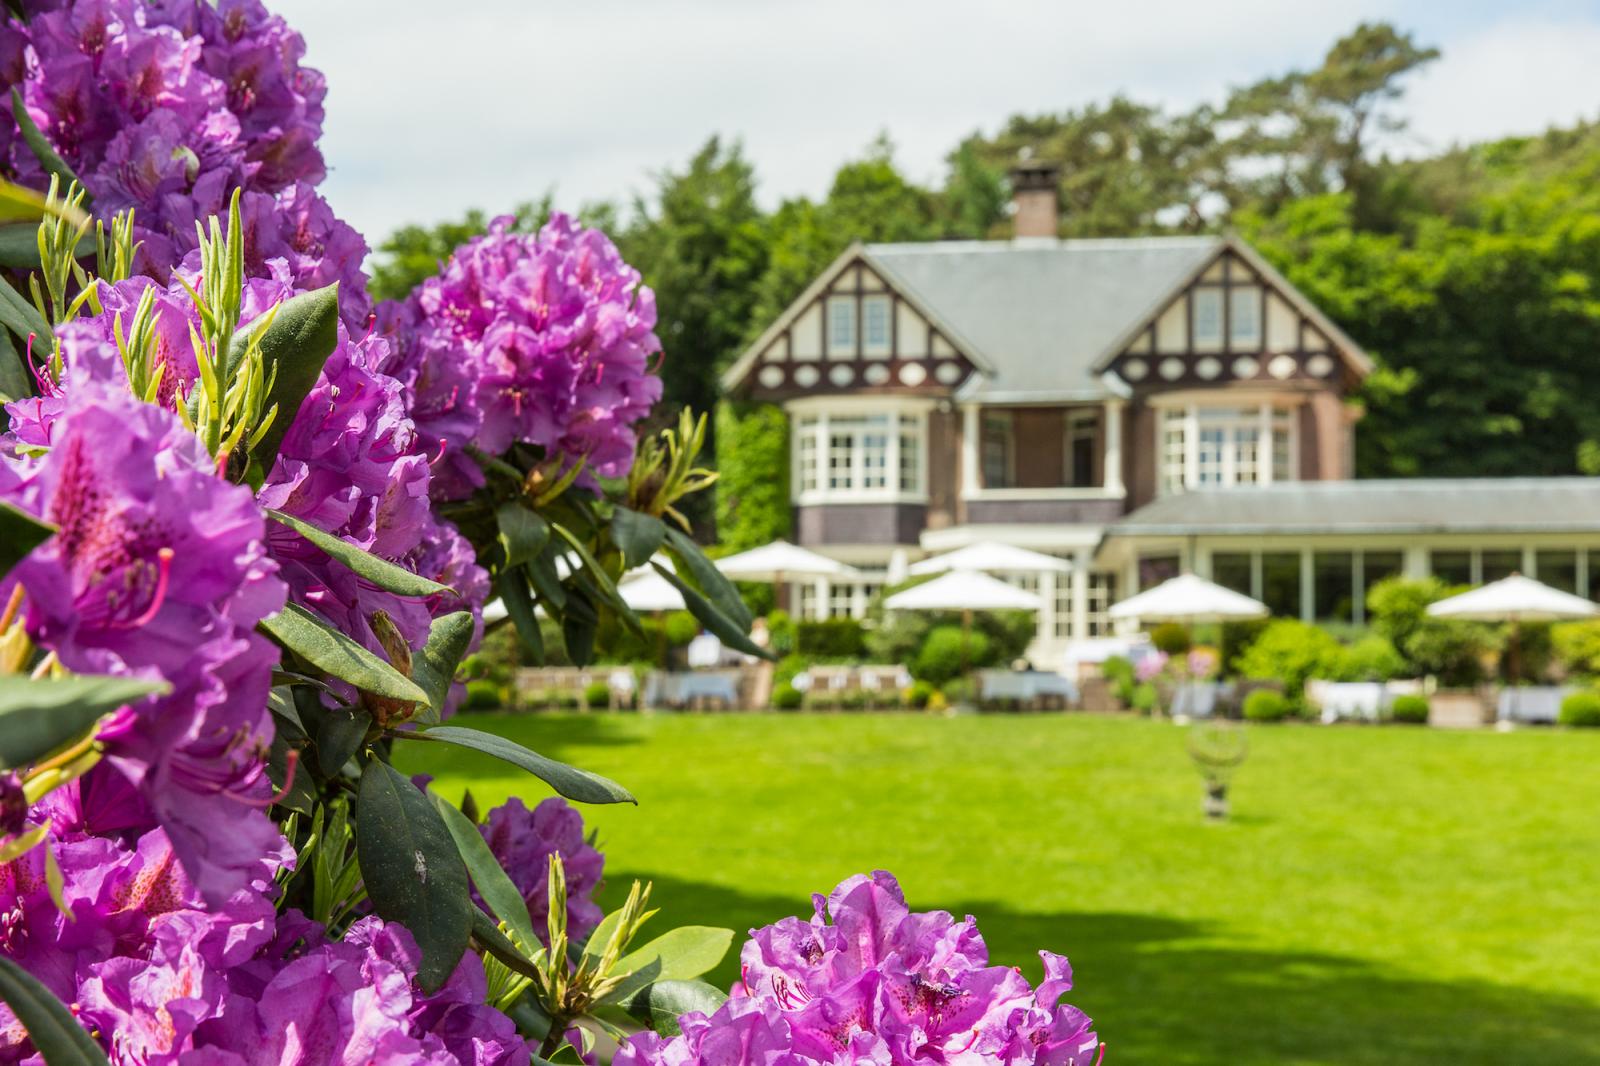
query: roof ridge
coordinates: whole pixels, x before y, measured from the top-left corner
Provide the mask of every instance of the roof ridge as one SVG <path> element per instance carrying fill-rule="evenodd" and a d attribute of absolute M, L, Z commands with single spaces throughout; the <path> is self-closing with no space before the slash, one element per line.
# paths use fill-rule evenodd
<path fill-rule="evenodd" d="M 868 243 L 864 247 L 870 252 L 877 254 L 932 253 L 944 254 L 971 253 L 992 254 L 1006 252 L 1023 253 L 1136 249 L 1144 247 L 1207 247 L 1223 240 L 1222 236 L 1202 235 L 1181 235 L 1167 236 L 1143 235 L 1128 237 L 1071 238 L 1062 239 L 1028 238 L 1023 244 L 1010 239 L 986 240 L 960 239 L 901 242 Z"/>

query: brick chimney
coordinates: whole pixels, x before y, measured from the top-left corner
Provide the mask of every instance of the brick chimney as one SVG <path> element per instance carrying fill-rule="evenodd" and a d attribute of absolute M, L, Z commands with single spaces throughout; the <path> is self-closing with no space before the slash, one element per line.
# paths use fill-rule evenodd
<path fill-rule="evenodd" d="M 1058 238 L 1059 211 L 1058 202 L 1059 164 L 1029 159 L 1018 163 L 1009 173 L 1014 205 L 1014 237 L 1019 238 Z"/>

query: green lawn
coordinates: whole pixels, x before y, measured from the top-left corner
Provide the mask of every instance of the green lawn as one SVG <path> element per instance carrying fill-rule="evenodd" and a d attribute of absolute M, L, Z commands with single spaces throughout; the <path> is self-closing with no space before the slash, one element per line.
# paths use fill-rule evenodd
<path fill-rule="evenodd" d="M 913 907 L 975 914 L 996 961 L 1023 965 L 1036 979 L 1039 947 L 1069 954 L 1079 983 L 1072 999 L 1094 1017 L 1115 1065 L 1185 1063 L 1600 1063 L 1600 735 L 1545 731 L 1457 734 L 1408 728 L 1252 728 L 1251 754 L 1234 787 L 1232 822 L 1204 825 L 1181 730 L 1167 723 L 1073 715 L 942 718 L 904 715 L 592 716 L 474 717 L 470 723 L 621 781 L 638 795 L 640 807 L 586 808 L 607 856 L 606 903 L 620 901 L 632 877 L 654 880 L 664 922 L 748 927 L 809 910 L 809 897 L 854 872 L 883 867 L 898 875 Z M 408 770 L 429 772 L 452 800 L 468 782 L 484 809 L 514 792 L 536 801 L 548 790 L 500 763 L 436 745 L 410 747 Z M 725 986 L 737 972 L 731 956 L 712 978 Z"/>

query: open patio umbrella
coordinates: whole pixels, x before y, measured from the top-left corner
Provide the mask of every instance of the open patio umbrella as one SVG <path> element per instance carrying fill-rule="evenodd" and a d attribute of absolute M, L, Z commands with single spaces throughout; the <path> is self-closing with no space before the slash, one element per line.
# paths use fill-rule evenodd
<path fill-rule="evenodd" d="M 618 596 L 637 613 L 652 613 L 685 610 L 686 604 L 681 592 L 665 578 L 653 569 L 639 569 L 624 577 L 617 585 Z"/>
<path fill-rule="evenodd" d="M 908 568 L 911 575 L 924 575 L 956 570 L 976 571 L 988 573 L 1070 572 L 1071 564 L 1057 557 L 998 542 L 987 541 L 976 543 L 919 561 Z"/>
<path fill-rule="evenodd" d="M 1039 596 L 982 573 L 968 570 L 950 570 L 941 576 L 888 597 L 884 602 L 885 609 L 894 610 L 953 610 L 962 612 L 962 673 L 966 674 L 972 615 L 974 611 L 1003 610 L 1037 611 L 1043 605 Z"/>
<path fill-rule="evenodd" d="M 1113 605 L 1107 613 L 1113 619 L 1136 619 L 1140 621 L 1175 622 L 1186 624 L 1227 621 L 1266 617 L 1270 612 L 1264 603 L 1192 574 L 1186 573 Z"/>
<path fill-rule="evenodd" d="M 1519 574 L 1513 575 L 1429 605 L 1425 610 L 1430 617 L 1510 623 L 1506 661 L 1508 678 L 1514 693 L 1520 676 L 1521 625 L 1525 622 L 1541 622 L 1590 617 L 1600 614 L 1600 607 L 1586 599 L 1551 587 Z"/>
<path fill-rule="evenodd" d="M 717 568 L 731 580 L 771 583 L 780 591 L 789 580 L 812 577 L 845 577 L 857 574 L 855 569 L 836 560 L 780 539 L 759 547 L 714 561 Z"/>

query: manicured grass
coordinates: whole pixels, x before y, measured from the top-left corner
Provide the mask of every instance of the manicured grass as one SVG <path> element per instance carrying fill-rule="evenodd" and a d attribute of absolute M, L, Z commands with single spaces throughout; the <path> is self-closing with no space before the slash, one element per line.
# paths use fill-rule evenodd
<path fill-rule="evenodd" d="M 619 780 L 638 794 L 640 807 L 585 808 L 607 854 L 606 903 L 619 901 L 632 877 L 654 880 L 664 923 L 721 924 L 741 930 L 810 909 L 809 897 L 854 872 L 883 867 L 897 874 L 914 908 L 976 914 L 996 962 L 1020 964 L 1036 979 L 1038 947 L 1069 954 L 1079 984 L 1071 999 L 1095 1017 L 1114 1064 L 1600 1063 L 1600 735 L 1554 731 L 1459 734 L 1404 728 L 1251 727 L 1251 755 L 1234 785 L 1232 821 L 1208 826 L 1179 726 L 1072 714 L 946 718 L 903 715 L 590 716 L 474 717 L 470 723 Z M 535 801 L 549 790 L 503 765 L 436 745 L 409 748 L 406 768 L 436 774 L 435 787 L 454 800 L 468 784 L 484 809 L 514 792 Z M 713 978 L 725 986 L 737 973 L 731 956 Z"/>

